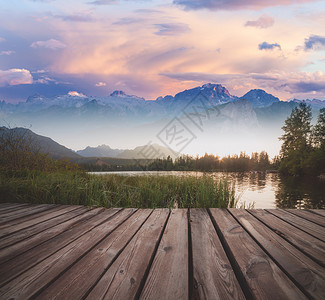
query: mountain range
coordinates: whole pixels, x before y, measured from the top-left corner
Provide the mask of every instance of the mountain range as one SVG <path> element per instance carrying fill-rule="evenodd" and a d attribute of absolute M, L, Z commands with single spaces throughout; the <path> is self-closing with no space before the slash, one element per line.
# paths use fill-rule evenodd
<path fill-rule="evenodd" d="M 86 147 L 85 149 L 74 152 L 74 151 L 60 144 L 48 137 L 36 134 L 29 129 L 23 128 L 14 128 L 0 127 L 0 136 L 11 136 L 25 141 L 34 147 L 34 148 L 42 153 L 47 154 L 54 159 L 69 159 L 81 163 L 83 162 L 83 157 L 99 158 L 99 157 L 127 159 L 146 159 L 167 158 L 168 156 L 175 157 L 175 155 L 167 148 L 157 144 L 139 146 L 133 149 L 113 149 L 106 145 L 101 145 L 97 147 Z"/>
<path fill-rule="evenodd" d="M 106 145 L 103 144 L 96 147 L 92 147 L 88 146 L 84 149 L 82 150 L 77 150 L 76 153 L 84 157 L 116 157 L 124 151 L 120 149 L 112 149 L 110 146 Z"/>
<path fill-rule="evenodd" d="M 44 135 L 49 136 L 63 144 L 75 149 L 81 149 L 88 145 L 114 144 L 124 149 L 133 149 L 138 146 L 156 143 L 162 144 L 168 148 L 172 148 L 174 152 L 182 152 L 187 147 L 189 154 L 201 153 L 207 151 L 228 153 L 230 149 L 250 151 L 254 149 L 269 150 L 275 154 L 280 150 L 278 140 L 284 121 L 301 100 L 283 101 L 261 89 L 251 90 L 241 97 L 231 95 L 225 87 L 219 84 L 209 83 L 177 93 L 175 96 L 169 95 L 152 100 L 126 94 L 122 91 L 115 91 L 106 97 L 91 97 L 79 93 L 71 92 L 67 95 L 60 95 L 53 97 L 45 97 L 38 94 L 28 97 L 26 101 L 15 104 L 0 101 L 0 120 L 12 127 L 32 127 L 34 131 Z M 123 155 L 122 149 L 110 149 L 103 146 L 96 149 L 89 147 L 77 153 L 87 156 L 91 155 L 100 156 L 102 152 L 117 157 Z M 174 138 L 170 138 L 169 130 L 176 129 L 176 124 L 184 134 L 184 147 L 179 145 Z M 318 113 L 320 108 L 325 107 L 325 101 L 314 99 L 305 102 L 311 105 L 315 117 Z M 271 145 L 272 140 L 277 146 Z"/>
<path fill-rule="evenodd" d="M 109 146 L 104 144 L 96 147 L 91 147 L 87 146 L 85 149 L 76 151 L 76 153 L 83 157 L 108 157 L 126 159 L 147 159 L 166 158 L 169 156 L 173 158 L 175 157 L 175 153 L 174 153 L 169 149 L 158 144 L 153 144 L 141 146 L 137 146 L 136 148 L 132 149 L 113 149 Z"/>

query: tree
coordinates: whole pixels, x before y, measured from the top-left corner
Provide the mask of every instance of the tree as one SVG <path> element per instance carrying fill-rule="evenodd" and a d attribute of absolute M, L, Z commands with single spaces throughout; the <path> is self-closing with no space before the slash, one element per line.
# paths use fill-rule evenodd
<path fill-rule="evenodd" d="M 324 173 L 325 171 L 325 108 L 322 108 L 320 111 L 317 122 L 313 129 L 312 134 L 312 139 L 314 148 L 312 152 L 310 152 L 310 155 L 308 163 L 310 167 L 310 173 L 317 175 L 317 174 Z"/>
<path fill-rule="evenodd" d="M 317 123 L 314 127 L 313 132 L 313 142 L 316 148 L 319 148 L 325 145 L 325 108 L 321 108 L 320 111 L 318 118 Z"/>
<path fill-rule="evenodd" d="M 284 132 L 280 139 L 283 141 L 280 154 L 281 155 L 280 172 L 291 175 L 303 175 L 305 172 L 306 165 L 309 152 L 312 149 L 311 144 L 311 122 L 312 116 L 311 107 L 302 102 L 299 106 L 293 109 L 291 115 L 286 119 L 285 124 L 282 128 Z"/>

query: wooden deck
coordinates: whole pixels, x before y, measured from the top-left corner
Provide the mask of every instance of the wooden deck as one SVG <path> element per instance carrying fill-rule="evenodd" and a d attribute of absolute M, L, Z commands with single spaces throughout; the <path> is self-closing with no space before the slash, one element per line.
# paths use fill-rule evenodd
<path fill-rule="evenodd" d="M 167 209 L 90 209 L 79 206 L 12 204 L 0 204 L 0 299 L 198 299 L 325 299 L 325 210 L 288 210 L 190 209 L 177 209 L 171 211 Z"/>

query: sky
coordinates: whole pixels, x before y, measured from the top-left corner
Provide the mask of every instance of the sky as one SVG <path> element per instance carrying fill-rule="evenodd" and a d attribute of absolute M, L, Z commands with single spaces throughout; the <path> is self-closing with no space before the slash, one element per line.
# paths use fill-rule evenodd
<path fill-rule="evenodd" d="M 312 98 L 325 99 L 325 1 L 301 0 L 201 0 L 9 0 L 0 0 L 0 99 L 9 102 L 25 101 L 28 96 L 38 93 L 47 96 L 66 94 L 73 91 L 90 96 L 106 96 L 116 89 L 151 100 L 210 82 L 223 84 L 233 95 L 241 96 L 251 89 L 261 88 L 283 100 Z"/>

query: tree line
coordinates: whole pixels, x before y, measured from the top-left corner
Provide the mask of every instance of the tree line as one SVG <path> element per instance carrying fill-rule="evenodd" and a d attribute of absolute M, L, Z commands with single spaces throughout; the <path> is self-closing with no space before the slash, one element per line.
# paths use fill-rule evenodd
<path fill-rule="evenodd" d="M 242 152 L 238 155 L 229 155 L 222 158 L 216 155 L 210 154 L 206 154 L 202 156 L 198 156 L 194 157 L 189 155 L 182 155 L 173 160 L 169 155 L 167 158 L 154 159 L 149 161 L 144 164 L 134 160 L 130 160 L 130 164 L 120 165 L 104 165 L 84 164 L 81 166 L 89 171 L 120 171 L 124 170 L 135 171 L 200 171 L 204 172 L 221 171 L 235 171 L 239 172 L 252 171 L 264 171 L 275 168 L 275 164 L 271 162 L 268 154 L 264 151 L 248 155 L 244 152 Z"/>

